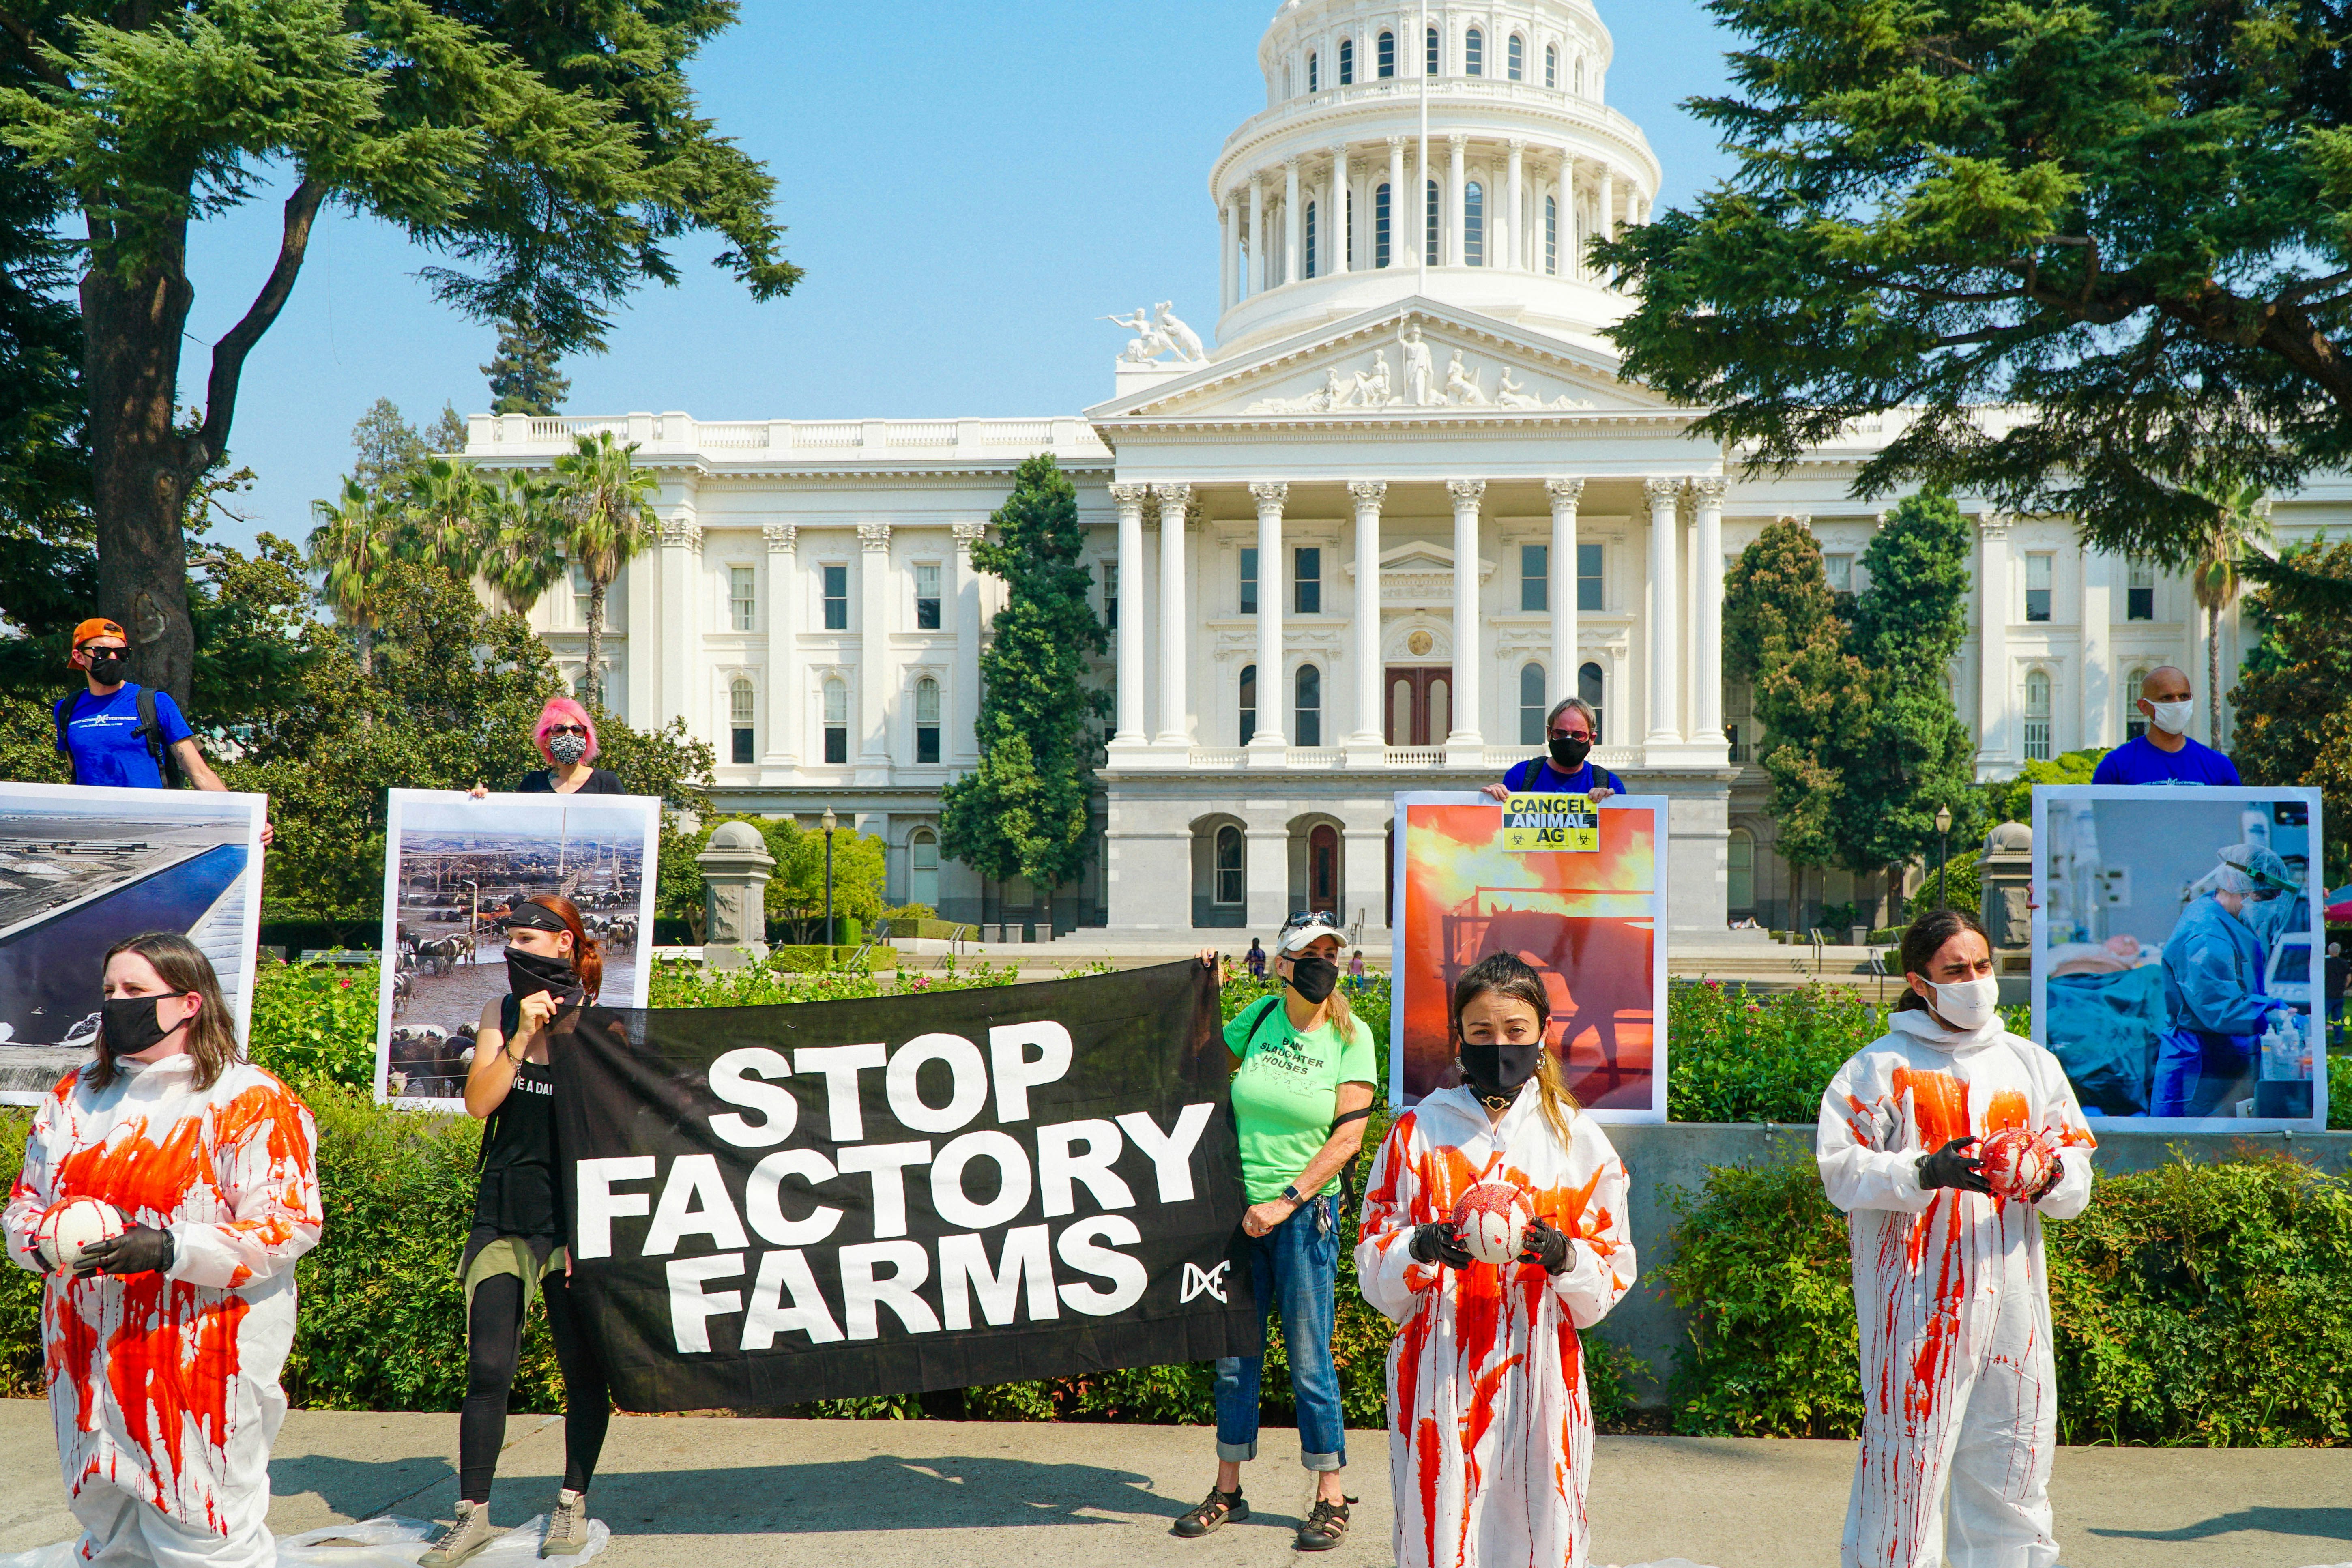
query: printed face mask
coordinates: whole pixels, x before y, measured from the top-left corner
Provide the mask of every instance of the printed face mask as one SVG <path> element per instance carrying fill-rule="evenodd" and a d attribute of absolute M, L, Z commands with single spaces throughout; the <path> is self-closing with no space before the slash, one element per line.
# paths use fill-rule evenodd
<path fill-rule="evenodd" d="M 2154 724 L 2166 732 L 2178 735 L 2186 733 L 2190 724 L 2194 707 L 2193 700 L 2180 700 L 2173 701 L 2151 702 Z"/>
<path fill-rule="evenodd" d="M 542 992 L 551 993 L 559 1003 L 568 1003 L 584 995 L 584 990 L 569 961 L 509 947 L 506 952 L 510 993 L 519 998 Z"/>
<path fill-rule="evenodd" d="M 564 734 L 551 737 L 549 742 L 549 752 L 558 763 L 568 766 L 577 763 L 584 757 L 587 750 L 587 740 L 579 735 Z"/>
<path fill-rule="evenodd" d="M 134 1056 L 158 1045 L 182 1026 L 163 1026 L 158 1016 L 158 1003 L 172 998 L 151 996 L 105 998 L 101 1003 L 104 1039 L 108 1054 L 113 1058 Z"/>
<path fill-rule="evenodd" d="M 1935 1011 L 1950 1027 L 1968 1033 L 1981 1027 L 1996 1016 L 1999 994 L 1998 981 L 1990 975 L 1977 979 L 1948 984 L 1930 983 L 1936 994 Z"/>
<path fill-rule="evenodd" d="M 1320 1004 L 1330 994 L 1336 985 L 1339 972 L 1335 962 L 1324 956 L 1310 953 L 1295 960 L 1288 984 L 1311 1004 Z"/>
<path fill-rule="evenodd" d="M 1588 737 L 1566 737 L 1555 735 L 1549 738 L 1548 748 L 1552 762 L 1562 770 L 1570 770 L 1581 766 L 1591 752 L 1591 743 Z"/>
<path fill-rule="evenodd" d="M 107 649 L 96 650 L 90 655 L 89 666 L 90 675 L 101 685 L 118 684 L 123 679 L 126 668 L 126 662 L 121 651 Z"/>
<path fill-rule="evenodd" d="M 1537 1071 L 1545 1047 L 1540 1039 L 1522 1044 L 1464 1043 L 1460 1049 L 1460 1060 L 1468 1083 L 1482 1102 L 1491 1105 L 1507 1103 Z"/>

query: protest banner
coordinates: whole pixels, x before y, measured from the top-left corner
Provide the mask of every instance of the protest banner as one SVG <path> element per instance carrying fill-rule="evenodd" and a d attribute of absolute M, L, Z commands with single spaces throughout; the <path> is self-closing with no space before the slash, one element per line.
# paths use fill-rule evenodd
<path fill-rule="evenodd" d="M 1663 1121 L 1665 1118 L 1666 798 L 1617 795 L 1593 809 L 1585 796 L 1514 796 L 1500 805 L 1478 794 L 1407 793 L 1396 795 L 1391 1093 L 1400 1109 L 1455 1080 L 1447 1032 L 1452 984 L 1473 963 L 1494 952 L 1516 952 L 1541 972 L 1552 1003 L 1547 1042 L 1561 1060 L 1571 1093 L 1600 1121 Z"/>
<path fill-rule="evenodd" d="M 614 1007 L 643 1007 L 647 996 L 661 802 L 652 796 L 498 794 L 476 799 L 462 792 L 394 789 L 389 792 L 375 1089 L 377 1100 L 420 1109 L 458 1109 L 474 1035 L 486 1005 L 508 994 L 503 934 L 513 905 L 538 894 L 555 894 L 573 902 L 604 958 L 600 1000 Z"/>
<path fill-rule="evenodd" d="M 240 1043 L 247 1039 L 260 909 L 261 837 L 268 797 L 255 794 L 9 783 L 0 785 L 0 1103 L 36 1104 L 65 1072 L 87 1060 L 99 1026 L 102 956 L 117 941 L 165 930 L 185 935 L 205 952 L 215 968 Z"/>
<path fill-rule="evenodd" d="M 2058 1058 L 2089 1118 L 2129 1119 L 2131 1127 L 2165 1131 L 2325 1131 L 2326 1121 L 2320 792 L 2313 787 L 2038 786 L 2033 793 L 2033 882 L 2041 893 L 2032 915 L 2032 1034 Z"/>
<path fill-rule="evenodd" d="M 551 1043 L 565 1197 L 576 1240 L 572 1292 L 602 1347 L 617 1403 L 629 1410 L 771 1409 L 816 1399 L 917 1392 L 1256 1352 L 1260 1338 L 1238 1227 L 1244 1207 L 1214 982 L 1203 965 L 1188 963 L 1076 980 L 768 1007 L 584 1012 Z"/>

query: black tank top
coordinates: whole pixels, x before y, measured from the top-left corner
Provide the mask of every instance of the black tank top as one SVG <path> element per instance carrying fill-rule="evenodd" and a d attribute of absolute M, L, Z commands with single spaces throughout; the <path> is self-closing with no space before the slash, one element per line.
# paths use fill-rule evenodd
<path fill-rule="evenodd" d="M 499 1235 L 560 1239 L 562 1233 L 555 1196 L 554 1080 L 550 1065 L 525 1061 L 516 1065 L 513 1088 L 490 1119 L 485 1133 L 473 1225 Z M 510 1039 L 518 1018 L 510 997 L 501 1020 Z"/>

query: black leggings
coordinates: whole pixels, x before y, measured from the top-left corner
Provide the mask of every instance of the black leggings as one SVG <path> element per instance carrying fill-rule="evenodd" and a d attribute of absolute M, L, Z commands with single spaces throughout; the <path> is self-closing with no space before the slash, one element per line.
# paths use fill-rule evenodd
<path fill-rule="evenodd" d="M 482 1279 L 474 1291 L 467 1333 L 468 1389 L 461 1408 L 459 1496 L 478 1503 L 487 1503 L 504 1437 L 508 1401 L 518 1365 L 524 1309 L 523 1279 L 510 1273 Z M 583 1332 L 569 1296 L 568 1277 L 558 1271 L 544 1278 L 541 1289 L 565 1393 L 565 1488 L 587 1491 L 610 1423 L 611 1395 L 600 1362 Z"/>

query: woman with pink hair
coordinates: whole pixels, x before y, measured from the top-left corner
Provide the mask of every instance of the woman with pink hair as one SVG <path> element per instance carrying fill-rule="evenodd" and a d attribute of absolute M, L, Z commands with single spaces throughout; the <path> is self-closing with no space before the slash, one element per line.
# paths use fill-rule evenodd
<path fill-rule="evenodd" d="M 515 793 L 537 793 L 619 795 L 627 793 L 617 775 L 609 770 L 591 766 L 600 749 L 592 719 L 583 706 L 569 697 L 558 696 L 548 699 L 533 727 L 533 742 L 550 766 L 526 773 L 513 788 Z M 478 784 L 471 793 L 478 798 L 488 792 Z"/>

